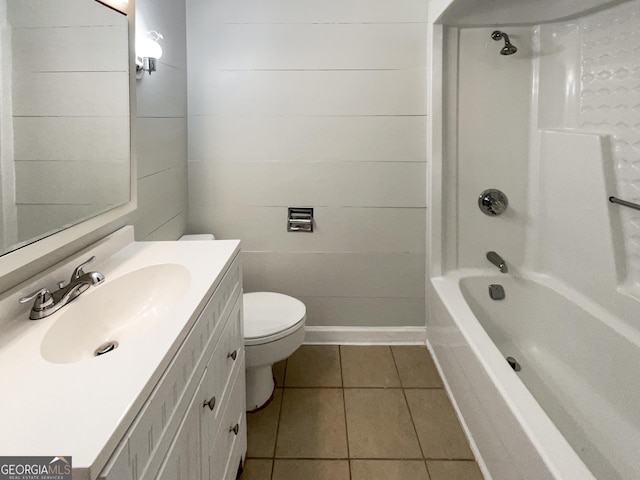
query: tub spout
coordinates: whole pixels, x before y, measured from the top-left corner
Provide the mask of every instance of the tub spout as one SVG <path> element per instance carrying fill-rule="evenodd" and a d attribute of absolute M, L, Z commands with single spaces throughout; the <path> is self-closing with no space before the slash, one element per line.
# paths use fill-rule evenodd
<path fill-rule="evenodd" d="M 506 273 L 508 272 L 508 268 L 505 261 L 504 261 L 500 255 L 493 251 L 491 251 L 486 253 L 486 258 L 499 269 L 501 273 Z"/>

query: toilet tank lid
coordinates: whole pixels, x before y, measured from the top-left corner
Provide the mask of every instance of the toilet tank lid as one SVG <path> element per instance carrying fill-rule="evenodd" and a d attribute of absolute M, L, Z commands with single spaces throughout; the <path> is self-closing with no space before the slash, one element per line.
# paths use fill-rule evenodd
<path fill-rule="evenodd" d="M 244 339 L 258 338 L 273 335 L 288 329 L 306 318 L 306 308 L 303 302 L 295 298 L 283 294 L 272 292 L 253 292 L 243 294 L 244 332 Z"/>
<path fill-rule="evenodd" d="M 189 235 L 184 235 L 178 240 L 183 241 L 196 241 L 211 240 L 215 240 L 215 238 L 213 234 L 191 234 Z"/>

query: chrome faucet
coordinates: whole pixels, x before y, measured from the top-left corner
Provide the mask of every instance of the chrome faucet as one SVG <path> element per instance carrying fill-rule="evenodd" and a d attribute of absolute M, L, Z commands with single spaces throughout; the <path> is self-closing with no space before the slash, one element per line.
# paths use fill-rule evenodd
<path fill-rule="evenodd" d="M 94 255 L 87 260 L 75 268 L 68 283 L 62 282 L 58 282 L 58 289 L 52 293 L 46 288 L 42 288 L 32 294 L 19 299 L 20 303 L 26 303 L 33 300 L 34 301 L 29 318 L 33 320 L 37 320 L 47 317 L 75 299 L 90 287 L 102 283 L 105 279 L 104 275 L 99 272 L 84 272 L 84 267 L 95 259 Z"/>
<path fill-rule="evenodd" d="M 501 273 L 508 273 L 508 268 L 506 263 L 501 256 L 494 251 L 491 251 L 486 253 L 486 258 L 499 269 Z"/>

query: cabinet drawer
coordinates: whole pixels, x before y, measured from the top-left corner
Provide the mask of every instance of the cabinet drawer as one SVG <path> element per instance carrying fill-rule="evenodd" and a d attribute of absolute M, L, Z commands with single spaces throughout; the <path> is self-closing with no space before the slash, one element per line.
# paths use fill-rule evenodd
<path fill-rule="evenodd" d="M 206 402 L 215 397 L 214 409 L 206 414 L 203 420 L 203 438 L 214 438 L 219 424 L 221 414 L 228 397 L 230 380 L 235 372 L 234 368 L 244 370 L 244 342 L 242 328 L 242 299 L 240 296 L 236 303 L 223 332 L 207 365 L 207 372 L 203 384 L 203 391 L 207 394 Z"/>
<path fill-rule="evenodd" d="M 133 423 L 99 478 L 111 480 L 132 480 L 153 478 L 160 466 L 198 385 L 211 350 L 228 318 L 241 296 L 241 270 L 239 262 L 235 261 L 217 288 L 182 345 Z"/>
<path fill-rule="evenodd" d="M 242 368 L 234 371 L 234 381 L 230 386 L 231 391 L 226 400 L 224 413 L 221 417 L 220 426 L 211 448 L 204 457 L 205 462 L 208 458 L 209 475 L 202 480 L 220 480 L 228 478 L 235 478 L 236 471 L 239 460 L 246 448 L 236 448 L 236 446 L 242 447 L 242 443 L 246 443 L 245 385 L 245 372 Z"/>

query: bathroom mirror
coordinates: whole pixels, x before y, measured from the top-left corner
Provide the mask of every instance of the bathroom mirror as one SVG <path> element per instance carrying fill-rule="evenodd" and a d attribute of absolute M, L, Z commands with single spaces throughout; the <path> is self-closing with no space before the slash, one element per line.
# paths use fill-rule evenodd
<path fill-rule="evenodd" d="M 4 255 L 130 202 L 132 198 L 130 122 L 130 75 L 129 18 L 114 5 L 94 0 L 0 0 L 0 227 L 0 255 Z"/>

